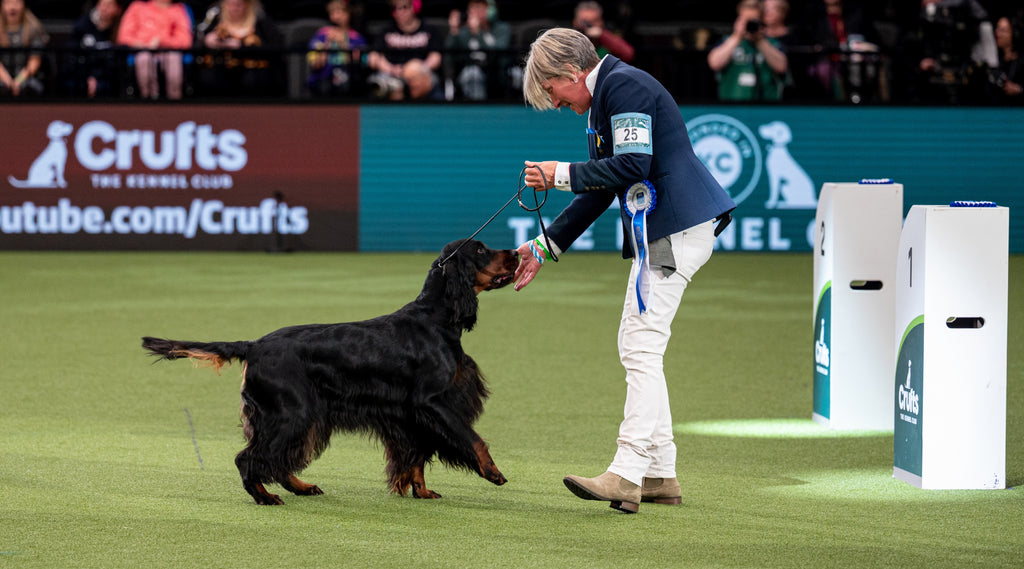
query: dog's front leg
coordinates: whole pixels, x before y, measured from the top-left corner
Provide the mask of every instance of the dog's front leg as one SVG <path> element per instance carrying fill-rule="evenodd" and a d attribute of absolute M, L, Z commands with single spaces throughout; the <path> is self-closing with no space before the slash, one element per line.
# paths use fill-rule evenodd
<path fill-rule="evenodd" d="M 418 464 L 403 472 L 398 473 L 394 478 L 391 485 L 392 492 L 404 496 L 406 492 L 411 489 L 413 498 L 430 499 L 437 499 L 443 496 L 427 488 L 425 484 L 423 464 Z"/>
<path fill-rule="evenodd" d="M 488 445 L 478 437 L 473 446 L 478 461 L 478 465 L 480 476 L 497 485 L 502 485 L 508 481 L 498 469 L 489 453 Z"/>

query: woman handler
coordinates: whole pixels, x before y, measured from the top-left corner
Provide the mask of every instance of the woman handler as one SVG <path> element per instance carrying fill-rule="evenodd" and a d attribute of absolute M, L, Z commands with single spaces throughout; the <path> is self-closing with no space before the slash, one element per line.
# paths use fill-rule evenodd
<path fill-rule="evenodd" d="M 527 161 L 526 185 L 539 190 L 555 189 L 574 192 L 575 196 L 543 235 L 518 247 L 522 260 L 516 274 L 516 290 L 522 289 L 535 277 L 543 262 L 565 250 L 619 197 L 625 231 L 623 258 L 633 258 L 618 335 L 619 357 L 626 371 L 627 390 L 624 417 L 619 429 L 618 450 L 606 472 L 594 478 L 567 476 L 563 483 L 580 499 L 608 501 L 612 507 L 633 514 L 641 501 L 679 505 L 682 496 L 675 472 L 676 453 L 663 361 L 673 319 L 686 286 L 697 271 L 712 255 L 716 219 L 723 228 L 735 204 L 695 155 L 678 106 L 666 89 L 652 76 L 609 55 L 600 60 L 588 36 L 571 29 L 557 28 L 546 31 L 533 43 L 525 65 L 523 91 L 527 103 L 540 110 L 568 107 L 580 115 L 588 112 L 589 162 Z"/>

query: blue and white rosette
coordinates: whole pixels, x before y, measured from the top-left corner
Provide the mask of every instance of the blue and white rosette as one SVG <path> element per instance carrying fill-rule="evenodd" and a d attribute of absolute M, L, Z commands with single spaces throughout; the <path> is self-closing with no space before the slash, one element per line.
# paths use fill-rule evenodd
<path fill-rule="evenodd" d="M 647 180 L 633 184 L 626 192 L 623 207 L 632 220 L 631 224 L 630 239 L 634 253 L 634 261 L 637 265 L 636 291 L 639 310 L 641 314 L 646 312 L 650 289 L 650 273 L 646 219 L 648 214 L 654 210 L 657 200 L 655 187 Z"/>

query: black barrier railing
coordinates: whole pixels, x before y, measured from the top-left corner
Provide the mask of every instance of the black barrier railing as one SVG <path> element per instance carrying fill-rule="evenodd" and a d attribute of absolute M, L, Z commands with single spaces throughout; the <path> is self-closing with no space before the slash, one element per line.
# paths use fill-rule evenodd
<path fill-rule="evenodd" d="M 410 99 L 407 92 L 399 96 L 400 82 L 385 85 L 365 64 L 367 52 L 263 47 L 240 50 L 191 49 L 181 52 L 183 67 L 183 98 L 196 101 L 257 100 L 264 102 L 333 102 L 356 103 Z M 989 70 L 975 67 L 942 70 L 923 78 L 896 54 L 807 48 L 791 49 L 783 103 L 816 104 L 895 104 L 918 103 L 987 105 L 995 101 Z M 63 47 L 39 49 L 0 48 L 0 61 L 23 60 L 29 55 L 40 55 L 44 61 L 37 77 L 43 82 L 42 94 L 13 97 L 5 93 L 0 100 L 86 100 L 127 102 L 139 99 L 135 65 L 141 50 L 118 48 L 103 50 Z M 443 65 L 435 75 L 443 101 L 462 102 L 521 103 L 521 66 L 526 49 L 503 50 L 443 51 Z M 706 49 L 645 48 L 637 49 L 633 64 L 650 72 L 666 86 L 680 104 L 718 103 L 716 75 L 708 68 Z M 98 77 L 95 96 L 88 95 L 89 76 Z M 167 79 L 160 73 L 161 86 Z"/>

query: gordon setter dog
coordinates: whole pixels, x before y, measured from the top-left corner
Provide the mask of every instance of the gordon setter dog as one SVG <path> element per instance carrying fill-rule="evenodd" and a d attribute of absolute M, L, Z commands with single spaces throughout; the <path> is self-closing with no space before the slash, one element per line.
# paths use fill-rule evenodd
<path fill-rule="evenodd" d="M 142 346 L 159 359 L 189 358 L 208 362 L 217 368 L 236 359 L 244 362 L 241 396 L 241 421 L 247 445 L 235 459 L 245 490 L 261 505 L 282 505 L 280 497 L 267 491 L 264 484 L 276 482 L 295 495 L 322 495 L 320 488 L 295 477 L 323 452 L 335 431 L 369 433 L 383 443 L 390 491 L 404 496 L 410 489 L 413 497 L 433 499 L 441 496 L 424 485 L 424 466 L 436 455 L 444 465 L 471 470 L 498 486 L 507 481 L 492 460 L 487 445 L 472 428 L 489 393 L 475 361 L 462 350 L 461 335 L 476 325 L 479 292 L 501 288 L 512 282 L 519 258 L 515 250 L 491 250 L 479 241 L 461 240 L 449 243 L 431 267 L 418 298 L 391 314 L 360 322 L 304 325 L 283 328 L 254 341 L 208 342 L 181 341 L 144 337 Z"/>

